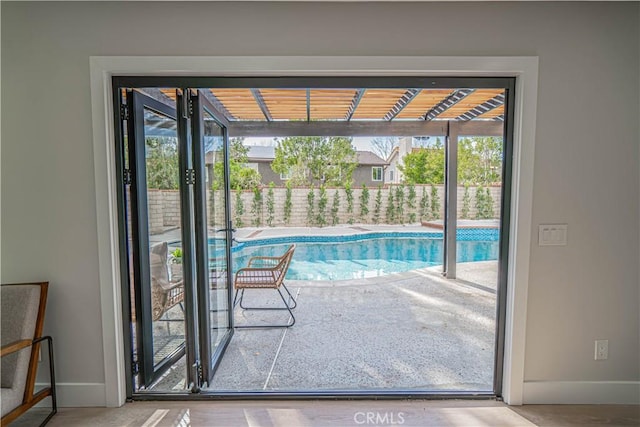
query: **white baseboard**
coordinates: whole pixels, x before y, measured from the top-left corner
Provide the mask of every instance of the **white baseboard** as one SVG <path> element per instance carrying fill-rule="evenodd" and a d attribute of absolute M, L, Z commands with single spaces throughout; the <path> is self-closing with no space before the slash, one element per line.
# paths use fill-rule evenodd
<path fill-rule="evenodd" d="M 523 404 L 640 404 L 640 381 L 525 381 L 523 389 Z"/>
<path fill-rule="evenodd" d="M 56 383 L 57 399 L 57 405 L 60 407 L 106 407 L 105 383 Z M 41 387 L 48 387 L 49 383 L 36 383 L 36 391 Z M 44 405 L 50 405 L 49 399 L 45 399 Z"/>

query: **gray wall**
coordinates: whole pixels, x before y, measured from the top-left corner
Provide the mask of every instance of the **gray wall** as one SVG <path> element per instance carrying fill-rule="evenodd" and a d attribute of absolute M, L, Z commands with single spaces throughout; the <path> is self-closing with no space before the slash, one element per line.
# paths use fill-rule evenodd
<path fill-rule="evenodd" d="M 2 247 L 2 281 L 51 280 L 46 330 L 56 338 L 57 376 L 61 383 L 100 384 L 104 382 L 102 347 L 89 74 L 89 55 L 535 55 L 540 57 L 532 226 L 535 237 L 538 223 L 569 223 L 569 244 L 565 247 L 540 247 L 532 240 L 527 320 L 525 380 L 530 381 L 607 381 L 640 379 L 639 366 L 639 151 L 639 18 L 638 3 L 256 3 L 42 3 L 2 2 Z M 593 339 L 610 339 L 610 359 L 597 362 L 593 361 Z"/>
<path fill-rule="evenodd" d="M 280 174 L 274 172 L 271 166 L 271 162 L 258 162 L 258 171 L 262 178 L 261 182 L 265 185 L 269 185 L 272 181 L 276 185 L 283 185 L 285 181 L 280 178 Z"/>
<path fill-rule="evenodd" d="M 384 167 L 382 173 L 382 181 L 372 181 L 372 167 L 374 166 L 368 165 L 358 165 L 358 167 L 354 170 L 352 178 L 353 178 L 353 187 L 361 187 L 363 184 L 374 187 L 378 185 L 384 185 L 386 177 Z"/>

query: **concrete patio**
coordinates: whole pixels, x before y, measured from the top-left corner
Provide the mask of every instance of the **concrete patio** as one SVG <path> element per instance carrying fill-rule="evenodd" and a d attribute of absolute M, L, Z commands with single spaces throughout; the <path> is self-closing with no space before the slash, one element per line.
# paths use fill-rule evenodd
<path fill-rule="evenodd" d="M 375 390 L 382 389 L 451 391 L 491 391 L 493 387 L 497 261 L 458 264 L 461 280 L 448 280 L 441 277 L 437 267 L 367 279 L 328 282 L 288 281 L 288 287 L 299 303 L 294 312 L 296 324 L 288 329 L 237 329 L 210 386 L 211 391 Z M 236 307 L 235 315 L 236 325 L 276 323 L 288 321 L 288 312 L 244 311 Z M 159 390 L 178 390 L 184 387 L 184 363 L 182 359 L 154 389 Z M 246 294 L 246 304 L 276 304 L 280 300 L 274 290 L 255 290 Z"/>

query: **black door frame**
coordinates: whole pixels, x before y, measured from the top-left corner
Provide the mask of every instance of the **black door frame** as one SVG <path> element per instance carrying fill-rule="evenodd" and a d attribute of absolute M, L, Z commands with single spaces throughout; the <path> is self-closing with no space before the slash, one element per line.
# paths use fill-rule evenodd
<path fill-rule="evenodd" d="M 398 390 L 380 391 L 332 391 L 328 392 L 314 391 L 281 392 L 230 392 L 211 394 L 198 394 L 199 398 L 249 398 L 299 399 L 304 398 L 424 398 L 475 398 L 500 397 L 502 393 L 502 380 L 503 376 L 508 266 L 508 250 L 510 238 L 510 207 L 511 201 L 513 150 L 513 129 L 515 101 L 515 77 L 382 76 L 342 77 L 297 76 L 275 77 L 216 77 L 194 76 L 114 76 L 111 80 L 115 98 L 120 90 L 127 88 L 157 88 L 161 87 L 206 88 L 284 88 L 298 89 L 311 87 L 320 89 L 357 88 L 475 88 L 505 88 L 505 105 L 503 149 L 503 185 L 501 191 L 501 204 L 499 265 L 496 313 L 496 345 L 494 369 L 494 392 L 470 392 L 466 393 L 434 391 Z M 134 394 L 137 399 L 166 399 L 173 400 L 190 397 L 184 394 L 149 393 L 145 394 Z M 127 389 L 127 398 L 132 396 L 131 389 Z"/>
<path fill-rule="evenodd" d="M 194 115 L 192 124 L 193 162 L 196 178 L 194 185 L 196 204 L 195 218 L 196 222 L 196 231 L 195 235 L 197 263 L 197 283 L 199 287 L 197 294 L 198 302 L 198 314 L 201 374 L 200 379 L 200 387 L 209 384 L 234 333 L 232 303 L 232 259 L 231 255 L 232 231 L 230 206 L 229 169 L 228 122 L 206 98 L 198 91 L 190 94 Z M 225 186 L 225 193 L 224 226 L 221 231 L 225 231 L 226 247 L 227 317 L 229 328 L 212 354 L 211 349 L 211 338 L 210 295 L 208 259 L 208 240 L 206 202 L 206 173 L 204 143 L 204 115 L 205 111 L 214 119 L 223 131 L 223 170 Z"/>

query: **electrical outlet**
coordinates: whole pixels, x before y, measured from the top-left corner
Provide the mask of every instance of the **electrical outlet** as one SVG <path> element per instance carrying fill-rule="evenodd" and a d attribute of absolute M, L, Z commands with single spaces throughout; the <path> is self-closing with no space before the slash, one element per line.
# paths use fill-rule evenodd
<path fill-rule="evenodd" d="M 596 340 L 595 343 L 595 360 L 604 360 L 608 359 L 608 340 Z"/>

